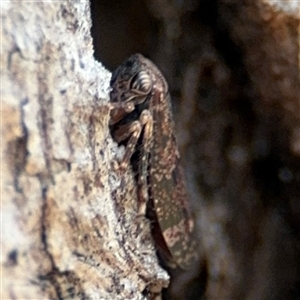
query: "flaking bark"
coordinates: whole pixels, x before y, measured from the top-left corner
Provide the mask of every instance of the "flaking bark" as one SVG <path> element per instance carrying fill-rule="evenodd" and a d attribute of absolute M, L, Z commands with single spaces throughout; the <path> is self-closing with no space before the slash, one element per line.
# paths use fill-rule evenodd
<path fill-rule="evenodd" d="M 2 33 L 1 76 L 2 120 L 1 124 L 2 182 L 2 275 L 3 287 L 1 299 L 142 299 L 150 291 L 157 293 L 168 284 L 168 275 L 158 265 L 147 220 L 136 220 L 136 193 L 130 168 L 121 178 L 112 166 L 117 156 L 122 154 L 108 133 L 109 109 L 108 89 L 110 73 L 94 60 L 90 30 L 90 14 L 88 2 L 65 1 L 60 3 L 24 2 L 7 2 L 2 4 Z"/>

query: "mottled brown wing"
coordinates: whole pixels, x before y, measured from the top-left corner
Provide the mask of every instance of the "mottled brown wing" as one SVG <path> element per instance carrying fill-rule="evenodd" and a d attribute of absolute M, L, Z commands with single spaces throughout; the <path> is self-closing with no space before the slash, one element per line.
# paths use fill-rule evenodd
<path fill-rule="evenodd" d="M 181 268 L 186 269 L 197 260 L 197 246 L 195 234 L 195 225 L 189 209 L 189 204 L 187 196 L 183 173 L 180 164 L 180 160 L 177 146 L 173 130 L 173 121 L 170 104 L 170 99 L 168 93 L 164 97 L 154 93 L 150 107 L 155 121 L 154 125 L 155 139 L 154 137 L 150 157 L 150 163 L 151 167 L 149 177 L 151 184 L 151 191 L 154 207 L 159 225 L 166 244 L 174 260 Z"/>

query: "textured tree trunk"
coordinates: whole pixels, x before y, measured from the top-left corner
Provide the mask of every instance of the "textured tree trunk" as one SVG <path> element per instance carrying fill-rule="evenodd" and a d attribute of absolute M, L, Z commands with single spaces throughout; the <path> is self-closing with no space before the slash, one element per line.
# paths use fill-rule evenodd
<path fill-rule="evenodd" d="M 72 298 L 93 299 L 142 299 L 142 293 L 159 293 L 162 287 L 168 285 L 168 275 L 158 264 L 147 220 L 136 220 L 136 194 L 130 169 L 122 178 L 112 167 L 115 159 L 122 154 L 110 137 L 108 129 L 109 114 L 108 97 L 110 73 L 94 60 L 90 28 L 89 2 L 67 1 L 49 3 L 37 2 L 10 2 L 2 3 L 1 99 L 1 121 L 2 221 L 1 246 L 2 250 L 1 273 L 3 283 L 1 299 L 68 299 Z"/>

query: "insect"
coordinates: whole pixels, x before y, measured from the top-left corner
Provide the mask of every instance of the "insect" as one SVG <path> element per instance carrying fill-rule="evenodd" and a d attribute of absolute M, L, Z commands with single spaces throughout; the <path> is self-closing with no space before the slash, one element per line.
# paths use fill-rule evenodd
<path fill-rule="evenodd" d="M 138 214 L 148 216 L 152 222 L 152 233 L 162 259 L 171 267 L 179 267 L 186 269 L 197 260 L 197 245 L 195 237 L 195 227 L 193 219 L 189 210 L 189 206 L 183 174 L 180 164 L 180 159 L 175 137 L 170 95 L 167 82 L 157 67 L 149 60 L 139 54 L 135 54 L 122 63 L 113 73 L 110 84 L 112 89 L 110 94 L 112 108 L 110 118 L 110 129 L 113 137 L 117 143 L 126 145 L 124 156 L 120 164 L 120 168 L 126 169 L 130 163 L 136 175 L 138 195 Z"/>

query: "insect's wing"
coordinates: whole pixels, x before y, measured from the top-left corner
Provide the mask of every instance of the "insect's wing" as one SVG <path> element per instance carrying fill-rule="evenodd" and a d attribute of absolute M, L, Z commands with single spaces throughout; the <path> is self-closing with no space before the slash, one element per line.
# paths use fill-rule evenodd
<path fill-rule="evenodd" d="M 181 268 L 186 269 L 197 260 L 198 256 L 197 251 L 197 245 L 195 235 L 195 225 L 190 212 L 183 173 L 180 164 L 180 160 L 177 146 L 173 131 L 173 126 L 170 107 L 169 99 L 164 99 L 160 106 L 156 105 L 153 108 L 153 113 L 156 123 L 154 124 L 156 133 L 150 157 L 152 166 L 150 171 L 151 191 L 154 208 L 160 228 L 166 244 L 174 260 Z M 161 110 L 162 104 L 166 106 Z M 154 99 L 154 101 L 159 101 L 159 99 Z"/>

